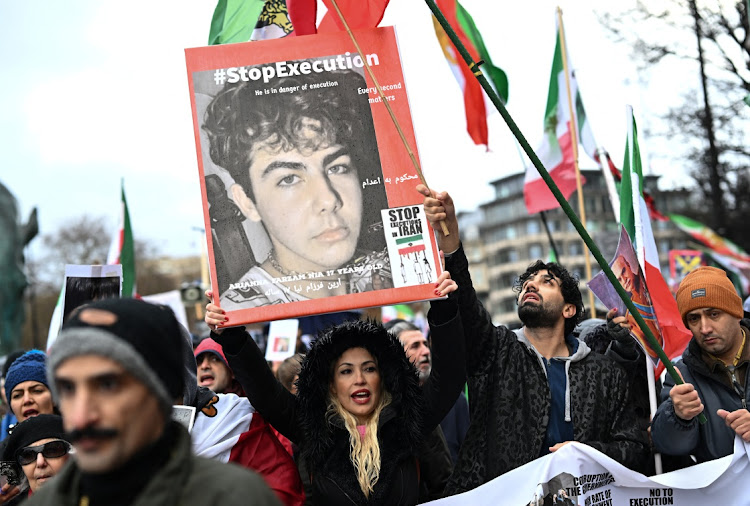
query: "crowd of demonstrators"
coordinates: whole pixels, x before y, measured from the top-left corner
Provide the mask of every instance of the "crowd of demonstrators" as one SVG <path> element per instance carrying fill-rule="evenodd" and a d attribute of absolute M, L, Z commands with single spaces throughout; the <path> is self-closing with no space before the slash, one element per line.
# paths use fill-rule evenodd
<path fill-rule="evenodd" d="M 678 308 L 683 321 L 693 336 L 676 367 L 685 383 L 677 386 L 669 376 L 665 380 L 661 403 L 653 420 L 652 435 L 655 448 L 662 453 L 673 455 L 693 455 L 698 463 L 733 454 L 735 436 L 739 435 L 745 442 L 750 442 L 750 414 L 747 409 L 750 398 L 750 391 L 747 379 L 750 350 L 746 343 L 750 328 L 750 321 L 744 319 L 742 300 L 723 270 L 706 266 L 692 271 L 681 282 L 676 295 Z M 697 418 L 700 413 L 705 413 L 707 423 L 699 424 Z"/>
<path fill-rule="evenodd" d="M 298 381 L 298 392 L 295 396 L 282 386 L 267 367 L 262 353 L 241 327 L 219 328 L 226 320 L 223 309 L 211 302 L 207 306 L 206 321 L 213 330 L 212 337 L 221 344 L 232 368 L 254 406 L 282 433 L 300 447 L 300 457 L 311 472 L 312 500 L 315 504 L 417 504 L 419 491 L 419 475 L 418 450 L 425 437 L 432 432 L 453 404 L 465 380 L 461 326 L 453 298 L 433 301 L 429 317 L 435 352 L 435 373 L 421 388 L 414 366 L 407 358 L 400 342 L 377 323 L 365 321 L 348 322 L 329 329 L 317 339 L 304 359 Z M 446 271 L 437 281 L 436 294 L 445 295 L 455 291 L 456 286 Z"/>
<path fill-rule="evenodd" d="M 436 194 L 421 185 L 416 188 L 424 197 L 425 214 L 437 232 L 439 247 L 445 254 L 446 268 L 458 284 L 457 299 L 466 341 L 466 365 L 469 388 L 471 423 L 446 493 L 453 494 L 470 490 L 510 470 L 556 450 L 568 442 L 577 441 L 587 444 L 635 470 L 644 469 L 649 454 L 647 434 L 637 422 L 625 370 L 613 360 L 603 355 L 592 353 L 586 344 L 570 334 L 583 315 L 583 306 L 577 280 L 558 264 L 538 261 L 530 266 L 516 282 L 518 313 L 524 326 L 516 331 L 494 326 L 489 314 L 479 301 L 472 285 L 467 260 L 460 242 L 458 224 L 452 200 L 447 193 Z M 445 221 L 449 235 L 443 234 L 437 221 Z"/>
<path fill-rule="evenodd" d="M 419 186 L 427 217 L 435 230 L 446 268 L 436 284 L 436 296 L 447 296 L 431 302 L 428 337 L 417 325 L 400 319 L 381 324 L 359 319 L 333 324 L 274 369 L 243 327 L 226 327 L 226 311 L 211 301 L 206 308 L 205 321 L 213 332 L 196 345 L 168 308 L 132 299 L 109 299 L 92 302 L 72 311 L 49 354 L 39 350 L 13 352 L 6 359 L 0 380 L 0 392 L 9 409 L 0 426 L 0 455 L 21 482 L 0 486 L 0 505 L 31 504 L 74 505 L 182 504 L 395 504 L 412 505 L 471 490 L 517 467 L 554 452 L 572 440 L 585 443 L 630 468 L 648 475 L 654 474 L 652 452 L 663 453 L 666 471 L 731 455 L 736 437 L 750 443 L 748 313 L 724 270 L 702 266 L 684 277 L 675 296 L 680 315 L 693 336 L 676 367 L 685 382 L 678 386 L 666 375 L 658 408 L 651 421 L 646 370 L 649 358 L 638 344 L 625 318 L 612 309 L 604 319 L 585 320 L 579 281 L 558 263 L 534 262 L 515 281 L 520 329 L 495 326 L 474 290 L 451 196 Z M 195 417 L 189 430 L 171 418 L 174 404 L 195 407 Z M 444 235 L 437 221 L 443 221 L 451 234 Z M 470 404 L 462 391 L 467 382 Z"/>
<path fill-rule="evenodd" d="M 193 456 L 190 435 L 182 425 L 171 420 L 172 404 L 184 396 L 184 365 L 181 327 L 169 308 L 133 299 L 110 299 L 92 303 L 79 309 L 69 318 L 49 354 L 47 371 L 53 393 L 58 400 L 67 439 L 75 449 L 75 457 L 48 483 L 33 494 L 28 504 L 52 505 L 199 504 L 246 504 L 250 496 L 254 504 L 278 504 L 278 499 L 258 475 L 242 467 Z"/>

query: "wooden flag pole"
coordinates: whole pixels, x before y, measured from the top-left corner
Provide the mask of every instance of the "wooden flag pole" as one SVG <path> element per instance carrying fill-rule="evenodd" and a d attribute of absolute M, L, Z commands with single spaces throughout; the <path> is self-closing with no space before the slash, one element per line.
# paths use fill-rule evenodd
<path fill-rule="evenodd" d="M 337 14 L 354 45 L 365 67 L 377 90 L 382 102 L 385 106 L 398 133 L 407 151 L 422 184 L 429 188 L 424 177 L 420 166 L 413 151 L 409 145 L 404 133 L 390 105 L 365 56 L 343 15 L 338 5 L 336 0 L 330 0 Z M 440 221 L 442 233 L 448 237 L 450 234 L 444 221 Z"/>
<path fill-rule="evenodd" d="M 576 111 L 571 91 L 570 76 L 567 59 L 567 54 L 561 8 L 557 7 L 558 30 L 566 88 L 567 100 L 570 113 L 570 132 L 573 152 L 577 191 L 577 197 L 580 217 L 583 227 L 586 228 L 587 224 L 581 177 L 578 159 L 578 128 Z M 590 257 L 584 241 L 585 274 L 587 279 L 591 281 L 592 275 Z M 595 300 L 593 292 L 589 288 L 588 293 L 589 305 L 592 318 L 596 318 Z"/>
<path fill-rule="evenodd" d="M 674 366 L 634 305 L 628 294 L 617 279 L 609 265 L 571 207 L 513 119 L 500 99 L 479 68 L 482 62 L 474 62 L 471 56 L 461 42 L 442 13 L 433 0 L 424 0 L 449 37 L 458 51 L 477 79 L 519 143 L 553 194 L 563 210 L 584 241 L 612 285 L 642 330 L 650 345 L 655 351 L 673 380 L 677 385 L 685 383 L 677 372 Z M 705 413 L 700 413 L 697 418 L 701 424 L 706 424 Z"/>

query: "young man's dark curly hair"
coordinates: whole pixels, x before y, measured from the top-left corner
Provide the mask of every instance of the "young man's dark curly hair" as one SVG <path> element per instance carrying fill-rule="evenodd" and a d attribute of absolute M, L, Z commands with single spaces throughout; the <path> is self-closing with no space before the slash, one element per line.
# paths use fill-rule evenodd
<path fill-rule="evenodd" d="M 546 270 L 560 280 L 561 292 L 566 303 L 573 304 L 576 308 L 576 314 L 572 317 L 566 319 L 564 330 L 566 336 L 570 334 L 578 323 L 583 320 L 584 312 L 585 311 L 582 300 L 582 296 L 578 287 L 579 283 L 577 276 L 573 275 L 560 264 L 553 262 L 546 263 L 540 260 L 538 260 L 527 267 L 526 271 L 513 283 L 513 289 L 516 293 L 520 293 L 524 283 L 538 272 L 542 270 Z"/>

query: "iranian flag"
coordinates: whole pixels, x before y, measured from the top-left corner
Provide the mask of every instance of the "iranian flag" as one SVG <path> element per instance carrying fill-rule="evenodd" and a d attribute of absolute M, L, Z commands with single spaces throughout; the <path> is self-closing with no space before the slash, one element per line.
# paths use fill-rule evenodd
<path fill-rule="evenodd" d="M 643 194 L 643 183 L 642 166 L 637 134 L 637 128 L 632 109 L 628 105 L 628 130 L 620 191 L 620 220 L 631 239 L 640 265 L 646 279 L 646 283 L 656 315 L 657 322 L 662 335 L 664 352 L 671 360 L 681 356 L 692 335 L 685 327 L 680 316 L 676 301 L 661 273 L 658 255 L 649 217 L 649 212 Z M 656 370 L 657 376 L 664 369 L 664 365 L 659 363 Z"/>
<path fill-rule="evenodd" d="M 488 109 L 484 91 L 438 21 L 433 16 L 434 30 L 445 57 L 463 93 L 467 127 L 467 131 L 475 144 L 487 146 L 488 142 L 488 131 L 486 118 Z M 506 103 L 508 99 L 508 80 L 504 71 L 493 64 L 480 33 L 477 28 L 471 16 L 457 0 L 437 0 L 436 3 L 475 63 L 482 59 L 485 63 L 480 68 L 502 101 Z"/>
<path fill-rule="evenodd" d="M 565 54 L 569 73 L 570 95 L 574 101 L 575 113 L 570 111 L 561 44 L 560 27 L 558 27 L 544 122 L 544 135 L 536 153 L 542 163 L 547 170 L 566 199 L 576 190 L 576 173 L 572 131 L 577 124 L 577 139 L 589 156 L 595 158 L 597 153 L 596 144 L 581 98 L 569 55 Z M 527 211 L 531 214 L 559 207 L 559 204 L 534 166 L 529 164 L 526 170 L 524 195 Z M 586 181 L 582 178 L 582 184 Z"/>
<path fill-rule="evenodd" d="M 211 22 L 208 45 L 214 45 L 250 41 L 265 4 L 264 0 L 218 0 Z"/>
<path fill-rule="evenodd" d="M 134 297 L 136 294 L 136 273 L 134 244 L 129 213 L 124 190 L 124 180 L 121 183 L 121 206 L 119 226 L 113 237 L 108 255 L 107 262 L 108 265 L 117 264 L 122 264 L 123 275 L 122 297 Z"/>
<path fill-rule="evenodd" d="M 669 219 L 679 228 L 701 243 L 717 253 L 729 257 L 746 262 L 750 262 L 750 255 L 737 245 L 729 240 L 722 237 L 705 225 L 699 222 L 681 215 L 673 214 L 668 214 Z"/>
<path fill-rule="evenodd" d="M 411 253 L 422 251 L 426 249 L 423 237 L 420 233 L 412 236 L 404 237 L 397 239 L 396 242 L 398 249 L 398 253 L 401 255 L 407 255 Z"/>

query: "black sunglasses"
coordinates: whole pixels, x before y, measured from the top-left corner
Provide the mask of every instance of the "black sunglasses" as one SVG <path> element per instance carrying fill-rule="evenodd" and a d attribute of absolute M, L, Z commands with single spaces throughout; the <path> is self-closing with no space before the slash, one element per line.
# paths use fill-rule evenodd
<path fill-rule="evenodd" d="M 16 456 L 18 463 L 23 466 L 36 461 L 39 453 L 40 453 L 46 458 L 58 458 L 63 456 L 70 452 L 71 446 L 68 442 L 61 440 L 54 440 L 41 445 L 25 447 L 17 451 Z"/>

